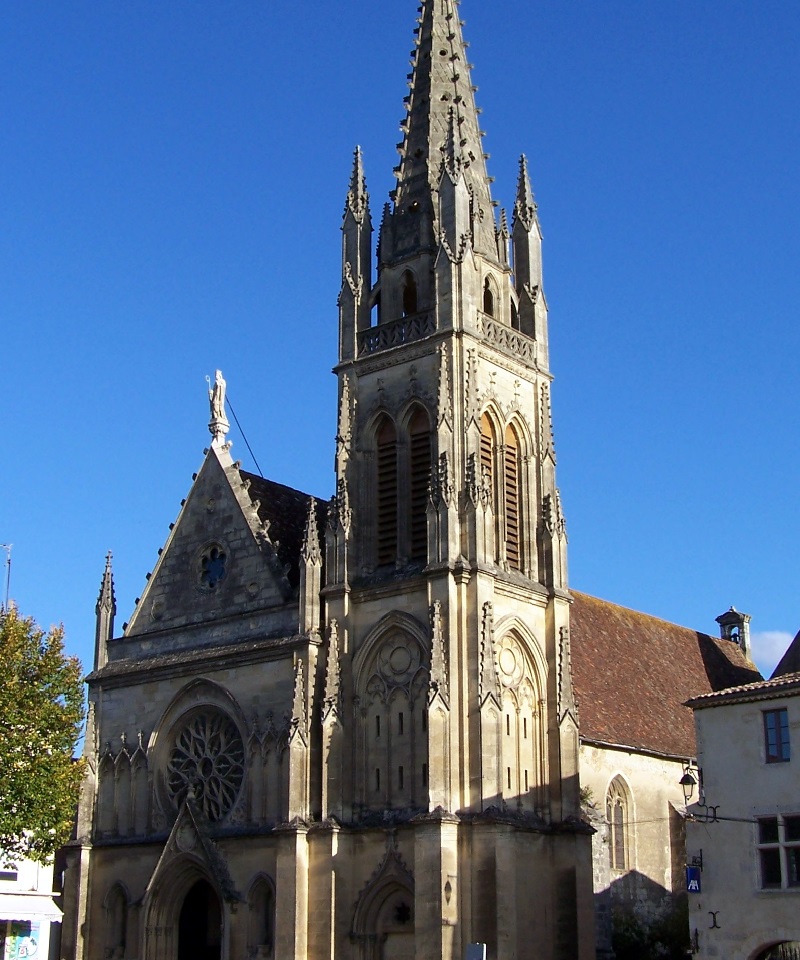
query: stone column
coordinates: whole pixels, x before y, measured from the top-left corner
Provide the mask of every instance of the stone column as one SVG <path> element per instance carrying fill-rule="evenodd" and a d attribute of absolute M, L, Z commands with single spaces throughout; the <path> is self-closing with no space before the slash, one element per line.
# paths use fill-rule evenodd
<path fill-rule="evenodd" d="M 308 828 L 304 822 L 296 820 L 276 829 L 279 839 L 276 878 L 276 905 L 275 960 L 294 960 L 307 957 L 308 937 Z"/>
<path fill-rule="evenodd" d="M 415 876 L 415 932 L 416 956 L 423 958 L 440 958 L 444 960 L 460 960 L 462 952 L 459 902 L 460 898 L 458 867 L 458 819 L 440 808 L 430 814 L 415 818 L 414 872 Z"/>

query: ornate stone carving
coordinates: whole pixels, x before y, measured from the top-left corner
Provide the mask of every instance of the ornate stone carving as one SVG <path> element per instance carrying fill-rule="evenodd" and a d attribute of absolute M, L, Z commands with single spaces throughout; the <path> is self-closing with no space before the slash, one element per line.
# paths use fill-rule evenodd
<path fill-rule="evenodd" d="M 449 358 L 449 352 L 447 344 L 442 344 L 439 348 L 439 378 L 437 404 L 439 425 L 446 424 L 452 427 L 453 420 L 452 395 L 450 381 Z"/>
<path fill-rule="evenodd" d="M 220 711 L 210 708 L 190 716 L 175 736 L 166 771 L 167 789 L 175 805 L 179 805 L 191 789 L 198 805 L 211 822 L 221 820 L 233 809 L 244 779 L 244 747 L 237 727 L 231 718 Z"/>
<path fill-rule="evenodd" d="M 540 389 L 540 444 L 541 446 L 540 455 L 543 460 L 549 454 L 554 463 L 556 461 L 549 385 L 543 382 Z"/>
<path fill-rule="evenodd" d="M 301 560 L 304 562 L 321 563 L 322 557 L 319 535 L 316 516 L 316 500 L 312 496 L 309 501 L 304 541 L 301 550 Z"/>
<path fill-rule="evenodd" d="M 302 658 L 297 657 L 295 664 L 295 676 L 293 702 L 290 724 L 289 739 L 293 739 L 298 735 L 305 741 L 307 734 L 307 715 L 304 670 Z"/>
<path fill-rule="evenodd" d="M 438 508 L 442 502 L 449 505 L 452 501 L 454 489 L 450 479 L 449 462 L 447 453 L 441 453 L 435 470 L 432 471 L 429 483 L 429 497 L 434 506 Z"/>
<path fill-rule="evenodd" d="M 337 468 L 340 473 L 346 466 L 353 448 L 353 433 L 355 421 L 356 399 L 351 389 L 349 378 L 344 375 L 342 385 L 342 395 L 340 403 L 337 435 L 336 440 L 336 450 Z"/>
<path fill-rule="evenodd" d="M 526 335 L 517 331 L 493 319 L 487 315 L 479 312 L 478 317 L 478 328 L 486 343 L 500 352 L 534 366 L 538 363 L 538 343 Z"/>
<path fill-rule="evenodd" d="M 478 362 L 475 350 L 470 348 L 466 354 L 465 389 L 465 421 L 467 426 L 474 420 L 477 424 L 479 409 L 479 402 L 477 382 Z"/>
<path fill-rule="evenodd" d="M 430 692 L 432 699 L 438 692 L 447 704 L 449 697 L 448 668 L 445 649 L 445 642 L 442 615 L 442 606 L 440 600 L 435 600 L 430 609 L 431 633 L 431 659 Z"/>
<path fill-rule="evenodd" d="M 359 333 L 358 338 L 358 356 L 365 356 L 389 348 L 403 345 L 432 335 L 436 330 L 434 314 L 424 313 L 402 318 L 392 322 L 383 324 Z"/>
<path fill-rule="evenodd" d="M 341 670 L 339 656 L 338 620 L 333 619 L 330 624 L 324 700 L 323 716 L 325 720 L 332 715 L 339 715 L 341 708 Z"/>
<path fill-rule="evenodd" d="M 371 676 L 366 686 L 366 692 L 369 699 L 387 702 L 397 688 L 404 691 L 409 700 L 413 701 L 428 692 L 429 672 L 423 661 L 423 652 L 415 639 L 404 632 L 392 632 L 385 637 L 376 654 Z"/>
<path fill-rule="evenodd" d="M 493 604 L 489 600 L 483 604 L 483 618 L 480 648 L 480 662 L 481 666 L 479 678 L 479 694 L 482 704 L 488 696 L 492 696 L 497 700 L 499 696 L 497 671 L 494 654 L 494 635 Z"/>

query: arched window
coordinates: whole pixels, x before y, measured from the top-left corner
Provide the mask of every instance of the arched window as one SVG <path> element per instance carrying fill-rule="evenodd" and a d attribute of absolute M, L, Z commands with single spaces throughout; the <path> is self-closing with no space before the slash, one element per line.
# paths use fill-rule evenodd
<path fill-rule="evenodd" d="M 256 881 L 251 889 L 248 899 L 249 916 L 248 933 L 248 945 L 250 949 L 249 955 L 256 958 L 272 956 L 274 942 L 275 908 L 274 889 L 270 880 L 265 877 L 261 877 Z"/>
<path fill-rule="evenodd" d="M 518 311 L 515 303 L 512 300 L 511 307 L 511 325 L 513 329 L 518 330 L 520 329 L 520 325 L 519 320 Z"/>
<path fill-rule="evenodd" d="M 377 552 L 377 564 L 381 565 L 394 562 L 397 556 L 397 498 L 398 494 L 397 475 L 397 438 L 394 424 L 388 417 L 384 417 L 379 424 L 377 432 L 377 488 L 376 492 Z"/>
<path fill-rule="evenodd" d="M 423 719 L 427 709 L 427 693 L 429 686 L 428 653 L 414 636 L 402 629 L 390 629 L 376 643 L 358 673 L 356 680 L 356 690 L 361 706 L 361 735 L 358 741 L 363 752 L 358 765 L 362 771 L 362 800 L 370 810 L 423 807 L 427 799 L 422 767 L 428 763 L 427 736 Z"/>
<path fill-rule="evenodd" d="M 431 433 L 428 415 L 423 409 L 418 407 L 409 422 L 410 475 L 409 496 L 410 559 L 427 559 L 427 511 L 428 489 L 431 472 Z"/>
<path fill-rule="evenodd" d="M 492 284 L 488 275 L 485 280 L 483 294 L 483 312 L 493 318 L 495 314 L 495 298 Z"/>
<path fill-rule="evenodd" d="M 402 297 L 403 303 L 403 316 L 405 317 L 418 312 L 418 305 L 417 286 L 415 278 L 411 271 L 406 270 L 403 275 Z"/>
<path fill-rule="evenodd" d="M 113 960 L 126 957 L 126 951 L 128 910 L 128 898 L 120 884 L 115 884 L 107 896 L 105 904 L 106 916 L 106 943 L 105 956 Z"/>
<path fill-rule="evenodd" d="M 495 485 L 495 456 L 496 444 L 494 428 L 487 414 L 483 414 L 481 418 L 480 465 L 481 479 L 488 484 L 491 494 L 494 495 Z"/>
<path fill-rule="evenodd" d="M 615 778 L 609 786 L 606 799 L 606 816 L 609 832 L 609 859 L 612 870 L 623 871 L 628 868 L 630 852 L 629 833 L 629 802 L 627 789 L 624 784 L 619 778 Z"/>
<path fill-rule="evenodd" d="M 504 477 L 505 532 L 506 558 L 510 567 L 517 570 L 521 569 L 520 530 L 520 488 L 519 479 L 520 471 L 519 444 L 514 430 L 508 426 L 505 435 L 504 461 L 503 465 Z"/>

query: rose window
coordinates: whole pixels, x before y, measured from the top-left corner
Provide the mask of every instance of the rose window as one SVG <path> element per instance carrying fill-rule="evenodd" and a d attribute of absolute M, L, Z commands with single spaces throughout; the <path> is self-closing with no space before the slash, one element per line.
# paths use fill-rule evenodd
<path fill-rule="evenodd" d="M 194 798 L 210 821 L 220 821 L 231 811 L 240 791 L 244 777 L 244 747 L 237 727 L 231 719 L 219 711 L 195 714 L 180 730 L 176 737 L 167 766 L 167 786 L 173 801 L 177 804 L 183 801 L 191 788 Z"/>
<path fill-rule="evenodd" d="M 517 687 L 523 678 L 525 671 L 525 661 L 520 647 L 512 637 L 506 637 L 500 642 L 497 658 L 501 682 L 506 687 Z"/>

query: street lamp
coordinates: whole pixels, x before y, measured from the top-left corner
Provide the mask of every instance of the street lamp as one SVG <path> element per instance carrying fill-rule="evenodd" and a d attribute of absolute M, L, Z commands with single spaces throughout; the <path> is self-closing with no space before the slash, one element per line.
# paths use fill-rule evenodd
<path fill-rule="evenodd" d="M 682 788 L 686 805 L 688 805 L 691 799 L 696 784 L 696 780 L 688 770 L 683 775 L 679 781 Z"/>

